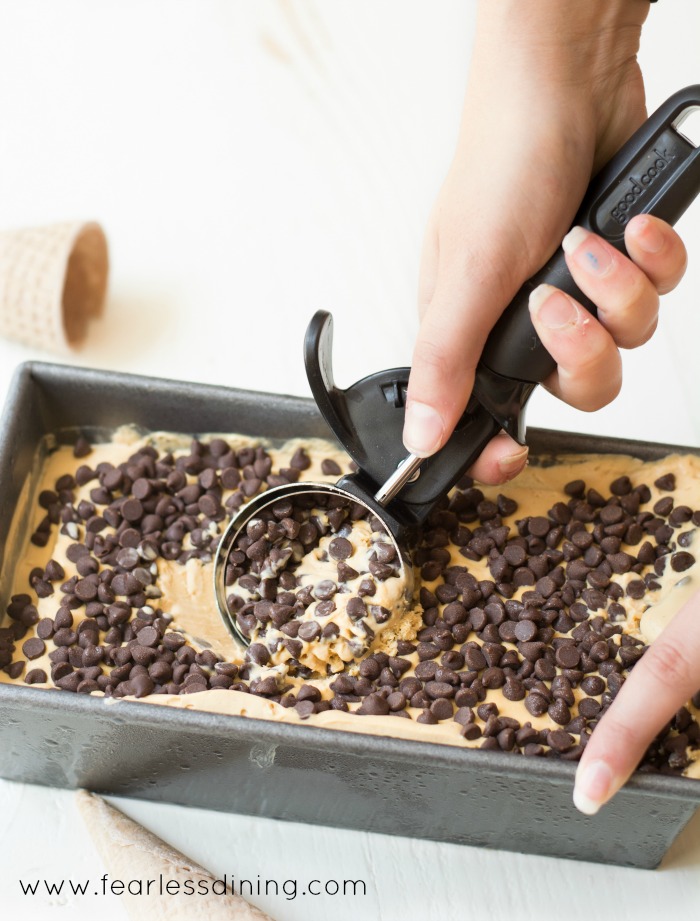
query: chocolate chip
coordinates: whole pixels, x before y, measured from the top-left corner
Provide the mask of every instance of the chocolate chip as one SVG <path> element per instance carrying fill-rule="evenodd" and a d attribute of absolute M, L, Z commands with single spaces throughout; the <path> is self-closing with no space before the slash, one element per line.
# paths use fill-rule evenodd
<path fill-rule="evenodd" d="M 525 695 L 525 689 L 523 683 L 518 678 L 508 677 L 503 687 L 502 693 L 507 700 L 516 701 L 524 699 Z"/>
<path fill-rule="evenodd" d="M 65 577 L 65 572 L 63 566 L 52 558 L 46 565 L 45 572 L 45 579 L 51 582 L 63 580 Z"/>
<path fill-rule="evenodd" d="M 295 704 L 295 710 L 301 719 L 308 719 L 315 711 L 315 705 L 313 701 L 309 700 L 304 700 Z"/>
<path fill-rule="evenodd" d="M 338 463 L 334 459 L 327 458 L 322 461 L 321 466 L 322 473 L 325 475 L 333 475 L 337 476 L 341 474 L 342 470 Z M 295 466 L 292 462 L 291 466 Z"/>
<path fill-rule="evenodd" d="M 33 669 L 28 671 L 24 679 L 25 683 L 30 685 L 40 683 L 47 683 L 48 677 L 43 669 Z"/>
<path fill-rule="evenodd" d="M 154 647 L 159 643 L 160 639 L 159 634 L 156 628 L 152 626 L 146 626 L 137 632 L 136 637 L 139 645 L 146 647 Z"/>
<path fill-rule="evenodd" d="M 566 645 L 558 648 L 554 655 L 557 665 L 561 668 L 575 668 L 581 660 L 581 654 L 575 645 Z"/>
<path fill-rule="evenodd" d="M 454 710 L 451 700 L 444 698 L 435 699 L 430 706 L 430 712 L 437 721 L 440 721 L 452 718 Z"/>
<path fill-rule="evenodd" d="M 437 681 L 428 681 L 425 685 L 425 691 L 431 699 L 442 698 L 451 698 L 454 696 L 455 690 L 453 686 L 447 682 Z"/>
<path fill-rule="evenodd" d="M 605 689 L 605 683 L 600 677 L 591 675 L 583 679 L 581 683 L 581 688 L 587 695 L 594 696 L 599 696 Z"/>
<path fill-rule="evenodd" d="M 536 516 L 529 519 L 528 524 L 528 533 L 535 537 L 545 537 L 549 531 L 552 523 L 545 516 Z"/>
<path fill-rule="evenodd" d="M 561 753 L 569 750 L 574 745 L 574 739 L 569 733 L 562 729 L 549 731 L 547 734 L 547 744 L 554 750 Z"/>
<path fill-rule="evenodd" d="M 47 617 L 40 620 L 36 626 L 36 632 L 38 637 L 43 640 L 51 638 L 54 631 L 54 623 L 52 619 Z"/>
<path fill-rule="evenodd" d="M 316 621 L 307 621 L 299 626 L 298 636 L 303 640 L 307 642 L 311 642 L 317 639 L 321 634 L 321 627 Z"/>
<path fill-rule="evenodd" d="M 68 628 L 60 628 L 55 633 L 53 637 L 53 642 L 55 646 L 71 646 L 77 642 L 77 633 Z"/>
<path fill-rule="evenodd" d="M 660 477 L 654 481 L 654 485 L 660 490 L 665 491 L 674 491 L 676 487 L 676 483 L 675 474 L 670 473 Z"/>
<path fill-rule="evenodd" d="M 481 677 L 481 682 L 485 688 L 493 689 L 502 687 L 505 683 L 506 679 L 503 669 L 495 666 L 492 666 L 484 670 Z"/>
<path fill-rule="evenodd" d="M 376 555 L 376 559 L 381 563 L 391 563 L 396 560 L 397 554 L 397 550 L 393 543 L 386 541 L 379 540 L 374 545 L 374 552 Z"/>
<path fill-rule="evenodd" d="M 313 593 L 316 598 L 323 601 L 331 599 L 337 593 L 337 584 L 330 580 L 323 580 L 316 584 L 313 590 Z"/>
<path fill-rule="evenodd" d="M 346 610 L 349 617 L 354 621 L 362 619 L 366 614 L 368 612 L 365 604 L 360 597 L 352 597 L 347 601 Z"/>
<path fill-rule="evenodd" d="M 38 636 L 25 641 L 22 646 L 22 651 L 26 658 L 30 660 L 35 659 L 43 655 L 46 650 L 45 643 Z"/>
<path fill-rule="evenodd" d="M 260 643 L 253 643 L 248 648 L 245 658 L 257 665 L 267 665 L 270 660 L 270 653 L 266 646 Z M 316 627 L 320 633 L 320 629 L 316 623 Z"/>
<path fill-rule="evenodd" d="M 641 599 L 646 592 L 646 586 L 643 580 L 635 579 L 627 583 L 626 592 L 629 597 L 635 599 Z"/>
<path fill-rule="evenodd" d="M 570 710 L 563 700 L 559 699 L 550 704 L 547 711 L 552 720 L 562 726 L 566 725 L 570 722 L 571 718 Z"/>
<path fill-rule="evenodd" d="M 682 572 L 690 568 L 695 562 L 695 557 L 690 553 L 686 551 L 675 552 L 671 557 L 671 568 L 676 572 Z"/>
<path fill-rule="evenodd" d="M 361 705 L 356 712 L 361 715 L 387 715 L 390 711 L 390 707 L 386 698 L 377 693 L 371 693 L 364 698 Z"/>
<path fill-rule="evenodd" d="M 626 496 L 632 491 L 632 483 L 628 476 L 623 475 L 612 482 L 609 487 L 612 494 L 618 496 Z"/>
<path fill-rule="evenodd" d="M 515 637 L 521 642 L 526 643 L 534 639 L 538 632 L 538 626 L 531 620 L 521 620 L 515 625 L 514 630 Z"/>
<path fill-rule="evenodd" d="M 534 716 L 541 716 L 548 711 L 548 702 L 541 694 L 532 692 L 527 695 L 524 704 L 527 710 Z"/>
<path fill-rule="evenodd" d="M 290 465 L 291 467 L 302 471 L 308 469 L 311 465 L 311 460 L 303 447 L 299 447 L 295 452 L 290 461 Z"/>
<path fill-rule="evenodd" d="M 353 547 L 349 540 L 343 537 L 336 537 L 329 543 L 329 553 L 332 558 L 336 560 L 345 560 L 353 555 Z"/>
<path fill-rule="evenodd" d="M 578 708 L 580 715 L 588 719 L 596 719 L 601 711 L 601 704 L 592 697 L 583 698 L 579 703 Z"/>

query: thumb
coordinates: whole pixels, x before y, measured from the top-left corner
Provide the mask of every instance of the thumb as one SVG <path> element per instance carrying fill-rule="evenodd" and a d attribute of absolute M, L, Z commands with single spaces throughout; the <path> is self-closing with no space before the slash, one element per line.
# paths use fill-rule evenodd
<path fill-rule="evenodd" d="M 403 439 L 406 449 L 419 456 L 429 456 L 441 448 L 448 439 L 466 406 L 473 387 L 475 370 L 491 327 L 515 292 L 519 283 L 516 273 L 496 271 L 482 259 L 461 254 L 460 258 L 440 267 L 433 296 L 423 317 L 414 349 L 408 389 Z"/>

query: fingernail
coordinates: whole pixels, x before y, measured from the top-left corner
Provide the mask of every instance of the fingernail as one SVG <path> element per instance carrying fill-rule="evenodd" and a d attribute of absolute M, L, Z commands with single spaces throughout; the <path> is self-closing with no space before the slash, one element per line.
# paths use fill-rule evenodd
<path fill-rule="evenodd" d="M 546 328 L 554 330 L 576 325 L 579 318 L 579 313 L 574 303 L 565 295 L 550 285 L 542 284 L 532 291 L 529 298 L 529 307 L 531 312 Z"/>
<path fill-rule="evenodd" d="M 605 275 L 613 265 L 613 258 L 609 250 L 592 234 L 581 227 L 575 225 L 562 240 L 562 247 L 565 253 L 575 259 L 576 263 L 591 274 L 599 277 Z"/>
<path fill-rule="evenodd" d="M 432 407 L 419 402 L 409 401 L 406 409 L 403 434 L 404 445 L 410 452 L 419 456 L 428 456 L 435 452 L 441 442 L 444 431 L 444 423 L 438 412 Z"/>
<path fill-rule="evenodd" d="M 613 783 L 613 773 L 608 764 L 602 761 L 594 761 L 589 764 L 580 767 L 576 775 L 573 796 L 573 803 L 579 811 L 587 815 L 595 815 L 611 795 Z"/>
<path fill-rule="evenodd" d="M 652 254 L 656 254 L 660 252 L 664 245 L 665 240 L 663 234 L 655 223 L 646 216 L 642 216 L 637 218 L 631 227 L 638 245 L 643 251 Z"/>
<path fill-rule="evenodd" d="M 500 458 L 498 462 L 499 470 L 504 477 L 510 478 L 520 471 L 524 466 L 527 460 L 528 454 L 528 450 L 525 446 L 523 449 L 516 453 L 506 456 Z"/>

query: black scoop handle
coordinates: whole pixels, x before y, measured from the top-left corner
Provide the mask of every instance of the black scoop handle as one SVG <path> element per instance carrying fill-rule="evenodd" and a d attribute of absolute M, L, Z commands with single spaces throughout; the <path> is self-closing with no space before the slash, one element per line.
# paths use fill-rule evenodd
<path fill-rule="evenodd" d="M 428 514 L 471 465 L 493 435 L 503 428 L 520 442 L 524 441 L 524 408 L 534 388 L 549 375 L 556 365 L 538 337 L 530 319 L 528 304 L 530 292 L 544 282 L 567 292 L 595 315 L 596 308 L 577 287 L 569 272 L 561 247 L 534 277 L 525 283 L 491 331 L 476 371 L 474 389 L 466 410 L 445 446 L 422 463 L 418 479 L 406 485 L 383 513 L 394 533 L 420 526 Z M 682 132 L 682 120 L 700 105 L 700 84 L 675 93 L 647 120 L 592 181 L 573 223 L 599 234 L 624 254 L 624 230 L 631 217 L 646 212 L 674 224 L 700 191 L 700 150 Z M 359 468 L 357 472 L 344 478 L 340 483 L 368 503 L 405 457 L 402 435 L 409 368 L 390 369 L 370 375 L 343 391 L 333 381 L 331 355 L 332 317 L 320 310 L 310 322 L 305 339 L 305 359 L 310 386 L 322 414 Z"/>
<path fill-rule="evenodd" d="M 573 223 L 597 233 L 625 255 L 624 234 L 626 225 L 633 216 L 644 213 L 655 215 L 673 225 L 700 191 L 700 151 L 678 131 L 678 121 L 694 107 L 700 107 L 700 84 L 686 88 L 673 95 L 647 120 L 592 181 Z M 555 363 L 540 341 L 531 322 L 528 306 L 529 294 L 541 283 L 550 284 L 568 293 L 595 315 L 596 307 L 577 287 L 567 268 L 561 246 L 540 271 L 524 284 L 492 330 L 480 360 L 489 370 L 505 377 L 535 383 L 543 381 L 554 369 Z"/>

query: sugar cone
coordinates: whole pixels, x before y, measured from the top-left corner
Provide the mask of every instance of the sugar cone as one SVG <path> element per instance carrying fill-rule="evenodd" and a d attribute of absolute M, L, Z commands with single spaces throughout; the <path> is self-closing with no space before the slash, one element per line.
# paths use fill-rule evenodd
<path fill-rule="evenodd" d="M 100 315 L 103 308 L 108 276 L 108 255 L 106 237 L 97 223 L 70 222 L 42 227 L 0 232 L 0 335 L 49 351 L 63 351 L 84 341 L 89 320 Z"/>
<path fill-rule="evenodd" d="M 274 921 L 269 916 L 228 890 L 226 895 L 212 894 L 210 890 L 215 877 L 97 796 L 80 789 L 76 794 L 79 809 L 112 881 L 119 880 L 126 885 L 131 881 L 141 881 L 143 894 L 131 894 L 125 889 L 123 895 L 124 905 L 132 921 L 234 921 Z M 162 878 L 164 888 L 167 881 L 178 881 L 180 894 L 158 893 L 159 883 Z M 145 892 L 148 879 L 156 881 L 150 893 Z M 186 881 L 194 888 L 194 894 L 187 894 Z M 206 889 L 207 894 L 200 894 L 201 889 Z"/>

